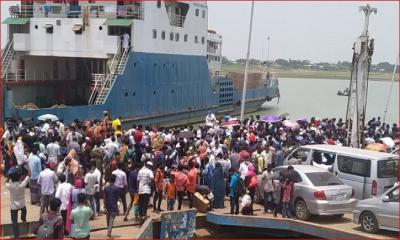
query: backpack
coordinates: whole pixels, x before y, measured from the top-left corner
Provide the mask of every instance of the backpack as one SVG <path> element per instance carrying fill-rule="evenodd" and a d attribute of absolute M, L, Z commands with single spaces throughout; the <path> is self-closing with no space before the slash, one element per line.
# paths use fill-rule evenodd
<path fill-rule="evenodd" d="M 129 149 L 125 152 L 124 159 L 126 162 L 129 159 L 131 159 L 131 162 L 134 162 L 136 158 L 136 154 L 134 149 Z"/>
<path fill-rule="evenodd" d="M 238 180 L 236 186 L 235 191 L 238 195 L 239 197 L 244 195 L 246 193 L 246 189 L 244 180 L 240 177 L 238 177 Z"/>
<path fill-rule="evenodd" d="M 38 239 L 53 239 L 54 237 L 54 225 L 61 219 L 58 217 L 53 218 L 55 219 L 49 220 L 48 218 L 48 214 L 44 214 L 42 218 L 43 219 L 43 223 L 38 229 L 36 234 Z"/>

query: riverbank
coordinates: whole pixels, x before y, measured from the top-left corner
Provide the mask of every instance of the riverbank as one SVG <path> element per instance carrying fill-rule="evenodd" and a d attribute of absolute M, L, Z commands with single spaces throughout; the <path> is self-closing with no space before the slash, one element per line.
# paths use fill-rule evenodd
<path fill-rule="evenodd" d="M 314 70 L 292 69 L 278 69 L 270 68 L 269 71 L 273 73 L 280 78 L 299 78 L 322 79 L 327 79 L 346 80 L 350 80 L 350 71 L 326 71 Z M 392 73 L 380 72 L 370 72 L 369 79 L 373 81 L 391 81 L 392 77 Z M 240 64 L 228 64 L 222 66 L 223 72 L 244 73 L 245 66 Z M 259 72 L 263 69 L 259 66 L 251 66 L 249 72 Z M 398 80 L 398 76 L 396 74 L 395 79 Z"/>

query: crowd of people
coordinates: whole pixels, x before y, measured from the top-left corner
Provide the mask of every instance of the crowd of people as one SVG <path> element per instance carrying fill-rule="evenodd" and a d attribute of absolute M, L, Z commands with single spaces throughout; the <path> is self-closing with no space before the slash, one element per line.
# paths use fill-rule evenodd
<path fill-rule="evenodd" d="M 14 238 L 19 238 L 18 214 L 21 210 L 21 220 L 26 221 L 27 211 L 25 197 L 25 189 L 29 184 L 30 204 L 40 206 L 40 217 L 37 235 L 43 238 L 61 239 L 67 235 L 79 239 L 90 239 L 90 221 L 99 215 L 105 214 L 108 228 L 107 235 L 111 237 L 113 222 L 117 216 L 121 216 L 125 221 L 129 220 L 132 209 L 135 222 L 142 223 L 148 218 L 147 209 L 152 206 L 154 212 L 162 212 L 161 203 L 166 200 L 166 210 L 181 210 L 183 203 L 187 198 L 189 208 L 193 208 L 194 196 L 196 192 L 212 193 L 212 208 L 225 208 L 225 196 L 230 198 L 231 214 L 253 214 L 253 203 L 258 184 L 257 175 L 262 175 L 265 204 L 265 211 L 270 211 L 276 216 L 280 211 L 283 217 L 291 217 L 290 196 L 294 184 L 289 175 L 293 169 L 290 165 L 280 181 L 281 189 L 279 204 L 275 204 L 273 191 L 277 188 L 272 180 L 272 168 L 283 165 L 285 155 L 298 146 L 308 144 L 326 144 L 345 145 L 347 132 L 346 123 L 341 119 L 302 119 L 297 121 L 298 128 L 284 126 L 281 121 L 270 122 L 261 121 L 259 116 L 246 118 L 242 124 L 223 124 L 231 120 L 228 116 L 218 121 L 213 114 L 209 113 L 206 118 L 206 124 L 196 129 L 192 126 L 177 128 L 154 128 L 138 125 L 123 129 L 120 117 L 112 119 L 106 113 L 103 119 L 82 121 L 77 120 L 67 126 L 61 121 L 47 121 L 36 123 L 29 121 L 7 121 L 4 128 L 0 128 L 1 143 L 3 156 L 3 172 L 7 179 L 6 187 L 10 192 L 11 219 L 13 224 Z M 398 124 L 387 125 L 378 118 L 370 120 L 365 127 L 365 142 L 379 142 L 385 137 L 398 138 Z M 242 207 L 239 211 L 239 197 Z"/>

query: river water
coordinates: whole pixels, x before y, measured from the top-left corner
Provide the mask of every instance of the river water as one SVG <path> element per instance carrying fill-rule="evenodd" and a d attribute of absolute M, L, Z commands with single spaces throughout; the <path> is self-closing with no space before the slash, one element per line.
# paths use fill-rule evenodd
<path fill-rule="evenodd" d="M 289 118 L 293 120 L 300 118 L 309 118 L 313 117 L 326 118 L 345 118 L 347 105 L 347 97 L 337 95 L 338 90 L 342 91 L 349 86 L 349 80 L 321 79 L 309 79 L 279 78 L 279 86 L 281 98 L 278 104 L 276 98 L 270 102 L 262 104 L 264 109 L 252 115 L 261 115 L 272 114 L 279 115 L 286 112 L 290 114 Z M 366 113 L 367 117 L 367 121 L 373 117 L 381 116 L 382 119 L 389 94 L 391 82 L 387 81 L 370 81 L 369 83 L 367 108 Z M 391 124 L 399 121 L 398 117 L 399 115 L 399 89 L 398 82 L 394 82 L 391 99 L 389 103 L 386 118 L 386 122 Z"/>

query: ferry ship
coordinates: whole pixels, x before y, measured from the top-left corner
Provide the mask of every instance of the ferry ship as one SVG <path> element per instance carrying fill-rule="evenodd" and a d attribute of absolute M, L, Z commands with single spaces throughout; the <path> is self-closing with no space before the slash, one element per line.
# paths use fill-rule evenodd
<path fill-rule="evenodd" d="M 209 110 L 220 116 L 226 114 L 235 115 L 240 112 L 240 103 L 242 96 L 242 77 L 236 80 L 221 72 L 222 60 L 222 36 L 216 32 L 208 29 L 208 7 L 206 1 L 93 1 L 57 0 L 49 1 L 23 1 L 18 5 L 10 7 L 10 17 L 1 22 L 8 30 L 7 43 L 3 49 L 2 60 L 2 74 L 5 118 L 34 119 L 43 114 L 53 114 L 68 123 L 76 119 L 80 120 L 102 118 L 105 111 L 114 117 L 120 116 L 126 123 L 149 124 L 158 126 L 179 125 L 202 121 Z M 246 97 L 246 113 L 254 112 L 265 102 L 279 96 L 278 80 L 269 73 L 264 73 L 259 80 L 252 81 L 250 76 Z"/>

